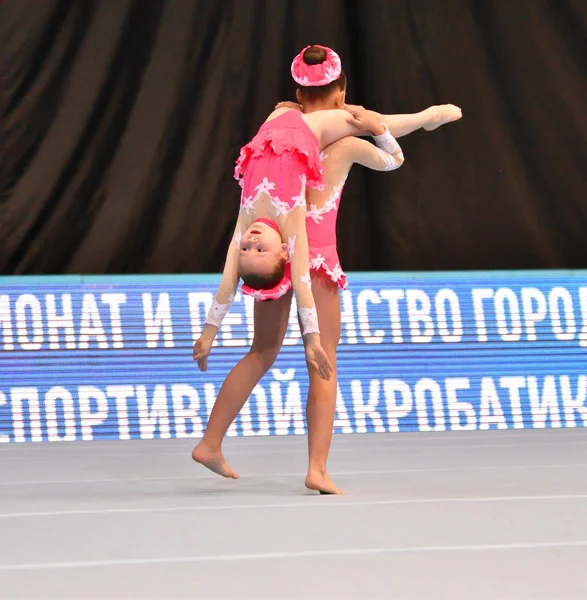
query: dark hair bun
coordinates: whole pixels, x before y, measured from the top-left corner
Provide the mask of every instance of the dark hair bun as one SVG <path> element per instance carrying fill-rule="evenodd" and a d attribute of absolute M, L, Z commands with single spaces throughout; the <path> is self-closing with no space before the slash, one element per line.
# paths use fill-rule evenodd
<path fill-rule="evenodd" d="M 304 62 L 308 65 L 314 65 L 323 63 L 327 59 L 326 51 L 322 48 L 315 46 L 311 46 L 304 52 L 303 57 Z"/>

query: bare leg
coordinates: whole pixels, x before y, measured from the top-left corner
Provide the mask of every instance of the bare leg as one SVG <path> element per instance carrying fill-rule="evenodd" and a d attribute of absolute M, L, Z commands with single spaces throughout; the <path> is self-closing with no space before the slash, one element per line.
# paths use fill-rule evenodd
<path fill-rule="evenodd" d="M 462 115 L 461 109 L 451 104 L 430 107 L 419 113 L 404 115 L 379 115 L 387 124 L 390 131 L 394 137 L 400 137 L 421 128 L 430 131 L 437 128 L 446 123 L 460 119 Z M 318 138 L 321 149 L 346 136 L 365 136 L 369 135 L 349 122 L 350 115 L 345 109 L 333 109 L 329 110 L 321 110 L 303 114 L 303 119 Z"/>
<path fill-rule="evenodd" d="M 336 349 L 341 335 L 341 317 L 339 287 L 323 272 L 312 272 L 312 288 L 318 314 L 322 345 L 333 367 L 333 376 L 328 380 L 321 379 L 313 369 L 308 369 L 310 382 L 306 414 L 308 426 L 309 466 L 305 484 L 307 488 L 329 494 L 342 494 L 331 480 L 327 472 L 327 460 L 332 439 L 337 395 L 336 360 Z"/>
<path fill-rule="evenodd" d="M 274 362 L 281 348 L 287 329 L 292 295 L 291 291 L 284 296 L 274 301 L 255 302 L 254 311 L 254 339 L 250 350 L 229 373 L 220 390 L 209 419 L 207 428 L 202 439 L 192 452 L 192 458 L 214 472 L 225 477 L 236 479 L 238 475 L 229 466 L 223 456 L 221 448 L 223 439 L 228 429 L 242 408 L 255 387 Z"/>
<path fill-rule="evenodd" d="M 462 117 L 461 109 L 451 104 L 432 106 L 418 113 L 390 115 L 380 115 L 388 127 L 391 134 L 396 138 L 402 137 L 422 128 L 428 131 L 431 131 L 447 123 L 458 120 Z"/>

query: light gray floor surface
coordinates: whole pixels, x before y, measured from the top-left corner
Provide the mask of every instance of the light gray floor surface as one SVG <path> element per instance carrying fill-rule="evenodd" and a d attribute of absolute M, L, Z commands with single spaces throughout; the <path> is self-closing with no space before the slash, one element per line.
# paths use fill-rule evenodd
<path fill-rule="evenodd" d="M 308 493 L 303 486 L 307 441 L 305 437 L 233 438 L 226 440 L 225 454 L 242 479 L 236 481 L 223 480 L 190 461 L 193 440 L 167 440 L 11 445 L 0 446 L 0 598 L 102 598 L 295 599 L 533 599 L 587 599 L 587 431 L 582 429 L 488 432 L 335 435 L 330 462 L 333 479 L 347 492 L 342 498 Z"/>

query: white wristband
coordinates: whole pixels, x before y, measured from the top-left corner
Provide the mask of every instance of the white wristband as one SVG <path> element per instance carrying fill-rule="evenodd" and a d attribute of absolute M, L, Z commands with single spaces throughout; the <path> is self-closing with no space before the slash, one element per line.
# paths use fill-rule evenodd
<path fill-rule="evenodd" d="M 234 300 L 232 293 L 228 303 L 224 304 L 219 303 L 214 299 L 207 316 L 206 320 L 206 324 L 210 324 L 219 328 L 224 318 L 228 312 Z"/>
<path fill-rule="evenodd" d="M 372 136 L 377 146 L 386 152 L 392 154 L 396 152 L 401 149 L 400 145 L 390 132 L 386 124 L 382 123 L 385 128 L 385 132 L 383 134 L 376 136 Z"/>
<path fill-rule="evenodd" d="M 305 335 L 312 333 L 320 333 L 319 328 L 318 321 L 318 317 L 316 308 L 315 306 L 310 308 L 299 307 L 298 312 L 302 325 L 302 334 Z"/>

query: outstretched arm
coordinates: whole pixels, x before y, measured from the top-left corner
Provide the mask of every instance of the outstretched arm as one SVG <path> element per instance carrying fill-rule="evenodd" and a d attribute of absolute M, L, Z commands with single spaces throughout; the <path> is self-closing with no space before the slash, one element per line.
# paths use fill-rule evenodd
<path fill-rule="evenodd" d="M 380 160 L 383 161 L 383 168 L 379 170 L 392 170 L 397 168 L 403 164 L 404 160 L 403 152 L 397 141 L 391 133 L 380 115 L 372 111 L 367 110 L 359 106 L 348 106 L 347 109 L 352 116 L 352 120 L 353 124 L 357 124 L 361 127 L 366 128 L 368 123 L 370 129 L 375 132 L 373 138 L 377 146 L 374 150 L 379 156 Z M 353 162 L 365 161 L 370 162 L 370 156 L 365 156 L 366 148 L 363 143 L 352 146 L 358 154 L 354 157 Z M 348 139 L 354 140 L 356 138 L 352 137 Z M 363 140 L 356 140 L 358 142 Z"/>
<path fill-rule="evenodd" d="M 359 164 L 373 170 L 382 171 L 389 171 L 397 169 L 403 164 L 404 160 L 402 149 L 390 133 L 387 131 L 383 135 L 374 138 L 377 145 L 372 144 L 366 140 L 356 137 L 348 137 L 336 143 L 341 145 L 342 155 L 344 158 L 346 169 L 350 169 L 353 164 Z"/>
<path fill-rule="evenodd" d="M 305 219 L 305 207 L 297 206 L 289 213 L 282 234 L 283 240 L 288 242 L 292 285 L 296 298 L 298 312 L 301 322 L 307 361 L 317 370 L 322 378 L 328 379 L 332 370 L 330 362 L 326 353 L 321 346 L 317 311 L 311 288 L 310 261 Z"/>
<path fill-rule="evenodd" d="M 205 326 L 201 336 L 194 344 L 193 353 L 194 359 L 198 361 L 199 369 L 205 372 L 207 365 L 207 359 L 218 330 L 224 318 L 228 312 L 234 300 L 239 281 L 238 268 L 238 259 L 240 236 L 245 229 L 243 225 L 242 213 L 239 213 L 233 236 L 227 252 L 222 278 L 207 316 Z"/>

